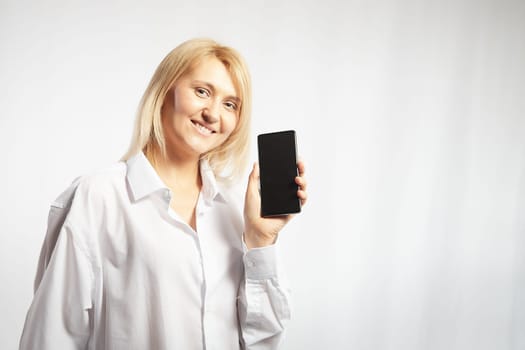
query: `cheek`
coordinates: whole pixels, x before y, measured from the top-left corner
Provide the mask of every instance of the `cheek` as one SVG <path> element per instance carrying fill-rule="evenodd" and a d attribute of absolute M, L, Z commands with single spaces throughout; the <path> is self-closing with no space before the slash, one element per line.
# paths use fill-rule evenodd
<path fill-rule="evenodd" d="M 202 101 L 188 94 L 182 92 L 175 94 L 174 98 L 175 98 L 173 106 L 174 106 L 174 113 L 180 115 L 191 115 L 203 108 Z"/>
<path fill-rule="evenodd" d="M 234 131 L 238 123 L 238 117 L 233 115 L 226 118 L 225 117 L 224 125 L 225 133 L 227 133 L 229 135 Z"/>

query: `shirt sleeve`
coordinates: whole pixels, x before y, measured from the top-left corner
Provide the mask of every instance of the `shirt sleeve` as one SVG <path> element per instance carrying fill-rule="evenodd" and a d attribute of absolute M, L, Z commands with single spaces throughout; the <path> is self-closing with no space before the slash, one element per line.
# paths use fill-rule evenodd
<path fill-rule="evenodd" d="M 34 298 L 27 314 L 23 331 L 20 342 L 20 350 L 33 349 L 49 350 L 54 349 L 86 349 L 91 334 L 90 317 L 92 310 L 92 304 L 93 272 L 90 258 L 86 248 L 75 235 L 79 233 L 65 219 L 65 223 L 61 226 L 50 250 L 46 240 L 43 247 L 47 252 L 49 258 L 42 270 L 37 273 Z"/>
<path fill-rule="evenodd" d="M 80 178 L 76 178 L 70 186 L 52 203 L 48 216 L 47 230 L 44 242 L 41 249 L 40 256 L 37 268 L 37 271 L 34 282 L 34 292 L 36 292 L 51 258 L 53 252 L 57 241 L 59 233 L 70 210 L 71 206 Z"/>
<path fill-rule="evenodd" d="M 290 302 L 289 291 L 283 284 L 283 278 L 277 257 L 277 249 L 276 244 L 268 247 L 251 249 L 245 252 L 244 257 L 245 278 L 239 289 L 239 303 L 238 307 L 241 332 L 244 349 L 248 350 L 265 349 L 277 349 L 283 337 L 285 326 L 290 318 Z"/>

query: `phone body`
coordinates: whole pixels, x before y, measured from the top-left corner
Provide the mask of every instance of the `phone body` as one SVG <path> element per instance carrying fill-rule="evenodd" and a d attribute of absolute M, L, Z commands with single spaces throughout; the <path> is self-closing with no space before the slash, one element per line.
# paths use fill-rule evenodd
<path fill-rule="evenodd" d="M 295 182 L 295 178 L 298 174 L 297 159 L 296 134 L 294 130 L 288 130 L 277 132 L 267 133 L 258 135 L 258 152 L 260 175 L 261 216 L 265 217 L 283 215 L 301 212 L 301 204 L 297 194 L 298 186 Z"/>

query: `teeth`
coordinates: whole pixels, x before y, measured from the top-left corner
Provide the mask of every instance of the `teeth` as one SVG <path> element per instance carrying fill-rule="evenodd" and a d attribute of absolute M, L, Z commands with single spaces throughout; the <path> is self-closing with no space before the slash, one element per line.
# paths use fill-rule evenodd
<path fill-rule="evenodd" d="M 194 124 L 199 130 L 200 131 L 205 134 L 211 134 L 212 132 L 213 131 L 209 129 L 202 125 L 198 123 L 194 122 Z"/>

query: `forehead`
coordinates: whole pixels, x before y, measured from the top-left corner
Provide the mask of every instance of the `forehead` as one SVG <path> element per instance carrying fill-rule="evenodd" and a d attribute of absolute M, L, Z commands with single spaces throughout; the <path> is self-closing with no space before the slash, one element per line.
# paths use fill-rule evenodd
<path fill-rule="evenodd" d="M 186 80 L 190 82 L 202 82 L 211 85 L 222 94 L 231 96 L 238 97 L 238 90 L 234 82 L 230 73 L 224 64 L 218 59 L 214 57 L 205 57 L 192 66 L 192 68 L 181 77 L 181 80 Z"/>

